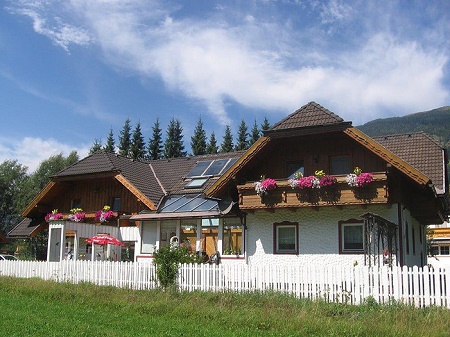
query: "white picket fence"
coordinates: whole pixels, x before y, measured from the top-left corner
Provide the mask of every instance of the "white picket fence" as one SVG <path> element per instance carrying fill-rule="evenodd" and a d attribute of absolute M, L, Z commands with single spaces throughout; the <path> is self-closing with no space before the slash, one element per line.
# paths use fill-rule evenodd
<path fill-rule="evenodd" d="M 199 264 L 201 265 L 181 265 L 178 279 L 178 287 L 183 291 L 274 291 L 289 293 L 299 298 L 320 299 L 330 302 L 361 304 L 370 296 L 380 303 L 389 303 L 398 302 L 421 307 L 433 305 L 450 308 L 450 274 L 444 269 L 396 267 L 371 268 L 362 266 L 347 268 L 333 266 L 301 265 L 256 266 L 223 264 L 217 265 Z M 158 286 L 156 278 L 155 267 L 150 263 L 111 262 L 105 261 L 74 261 L 52 262 L 20 261 L 1 261 L 0 266 L 0 276 L 8 276 L 24 278 L 36 277 L 41 279 L 75 283 L 86 282 L 96 284 L 135 289 L 152 289 Z"/>

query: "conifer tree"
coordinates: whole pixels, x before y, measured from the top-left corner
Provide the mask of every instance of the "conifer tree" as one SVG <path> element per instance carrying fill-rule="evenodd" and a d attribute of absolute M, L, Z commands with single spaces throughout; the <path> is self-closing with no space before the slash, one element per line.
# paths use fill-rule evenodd
<path fill-rule="evenodd" d="M 89 153 L 90 155 L 101 150 L 102 148 L 101 140 L 97 139 L 96 138 L 93 144 L 90 149 Z"/>
<path fill-rule="evenodd" d="M 263 124 L 261 126 L 261 130 L 264 131 L 268 130 L 271 126 L 267 118 L 267 115 L 264 119 Z"/>
<path fill-rule="evenodd" d="M 225 131 L 225 135 L 224 133 L 223 140 L 221 146 L 221 152 L 229 152 L 233 151 L 233 142 L 232 138 L 231 129 L 229 125 L 227 125 Z"/>
<path fill-rule="evenodd" d="M 110 152 L 115 152 L 115 142 L 113 134 L 113 132 L 112 128 L 111 128 L 107 138 L 107 141 L 105 147 L 104 146 L 105 151 Z"/>
<path fill-rule="evenodd" d="M 245 150 L 248 148 L 248 139 L 247 141 L 248 133 L 248 129 L 246 124 L 243 118 L 239 127 L 237 139 L 237 143 L 235 149 L 236 151 Z"/>
<path fill-rule="evenodd" d="M 258 125 L 255 119 L 253 127 L 251 133 L 249 143 L 250 146 L 254 144 L 260 137 L 260 131 L 258 127 Z"/>
<path fill-rule="evenodd" d="M 122 130 L 121 130 L 119 138 L 119 154 L 123 156 L 129 156 L 130 152 L 131 142 L 130 138 L 131 136 L 131 128 L 130 123 L 131 123 L 130 119 L 126 119 L 125 123 Z"/>
<path fill-rule="evenodd" d="M 167 158 L 185 157 L 186 153 L 184 150 L 183 139 L 181 123 L 178 119 L 172 118 L 169 124 L 168 128 L 166 132 L 166 138 L 164 146 L 164 157 Z"/>
<path fill-rule="evenodd" d="M 131 158 L 138 160 L 143 159 L 145 156 L 146 151 L 145 150 L 145 145 L 143 135 L 142 137 L 141 126 L 140 121 L 139 121 L 134 129 L 130 147 L 130 154 Z"/>
<path fill-rule="evenodd" d="M 160 127 L 159 119 L 157 118 L 152 129 L 152 137 L 149 139 L 147 152 L 148 154 L 148 159 L 152 160 L 156 160 L 162 158 L 163 149 L 162 140 L 162 131 Z"/>
<path fill-rule="evenodd" d="M 199 155 L 204 155 L 206 152 L 206 133 L 204 129 L 203 128 L 203 123 L 200 117 L 197 124 L 197 125 L 194 131 L 194 135 L 191 138 L 191 146 L 192 152 L 194 156 Z"/>
<path fill-rule="evenodd" d="M 212 132 L 210 136 L 208 145 L 207 146 L 206 153 L 209 154 L 214 154 L 218 153 L 218 149 L 216 137 L 214 132 Z"/>

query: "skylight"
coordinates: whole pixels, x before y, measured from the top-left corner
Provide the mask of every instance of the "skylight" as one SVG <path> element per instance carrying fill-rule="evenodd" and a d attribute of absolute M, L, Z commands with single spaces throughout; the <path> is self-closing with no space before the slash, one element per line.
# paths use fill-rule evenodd
<path fill-rule="evenodd" d="M 206 177 L 204 178 L 197 178 L 193 179 L 187 183 L 186 183 L 185 187 L 188 188 L 199 188 L 203 186 L 209 178 L 210 177 Z"/>

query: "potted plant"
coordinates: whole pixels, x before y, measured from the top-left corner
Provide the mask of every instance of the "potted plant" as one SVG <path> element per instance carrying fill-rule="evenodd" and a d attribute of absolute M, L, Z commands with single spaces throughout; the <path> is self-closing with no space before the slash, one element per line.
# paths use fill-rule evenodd
<path fill-rule="evenodd" d="M 47 221 L 58 220 L 63 219 L 63 214 L 58 212 L 58 209 L 54 209 L 51 213 L 49 213 L 45 216 L 45 220 Z"/>
<path fill-rule="evenodd" d="M 96 212 L 95 217 L 95 221 L 102 223 L 106 222 L 110 220 L 114 217 L 114 213 L 110 208 L 110 206 L 106 205 L 102 208 L 102 209 Z"/>
<path fill-rule="evenodd" d="M 80 208 L 73 208 L 72 210 L 71 208 L 68 218 L 71 221 L 78 222 L 82 222 L 85 218 L 85 212 Z"/>

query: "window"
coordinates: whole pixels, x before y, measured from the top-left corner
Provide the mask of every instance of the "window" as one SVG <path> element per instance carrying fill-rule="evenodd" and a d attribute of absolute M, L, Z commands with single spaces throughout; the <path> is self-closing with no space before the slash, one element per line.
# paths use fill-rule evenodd
<path fill-rule="evenodd" d="M 340 237 L 339 239 L 340 253 L 364 253 L 364 229 L 363 222 L 356 220 L 350 220 L 348 221 L 343 221 L 339 223 L 339 233 Z"/>
<path fill-rule="evenodd" d="M 304 174 L 304 166 L 303 161 L 299 161 L 295 162 L 288 162 L 287 165 L 287 175 L 288 179 L 290 179 L 294 178 L 295 173 L 300 173 Z"/>
<path fill-rule="evenodd" d="M 196 221 L 188 220 L 182 220 L 181 222 L 180 237 L 180 246 L 182 247 L 186 247 L 189 251 L 194 252 L 196 251 L 197 231 L 197 225 Z"/>
<path fill-rule="evenodd" d="M 188 182 L 185 186 L 187 188 L 199 188 L 203 186 L 209 178 L 195 178 Z"/>
<path fill-rule="evenodd" d="M 157 225 L 155 221 L 148 222 L 144 221 L 142 225 L 142 231 L 141 236 L 142 234 L 141 245 L 141 252 L 143 253 L 152 254 L 154 253 L 156 249 L 157 233 Z"/>
<path fill-rule="evenodd" d="M 434 245 L 432 246 L 431 247 L 431 252 L 430 250 L 431 255 L 435 256 L 436 255 L 450 255 L 450 246 L 448 245 L 441 245 L 443 246 L 438 245 Z"/>
<path fill-rule="evenodd" d="M 440 255 L 450 255 L 450 246 L 440 246 Z"/>
<path fill-rule="evenodd" d="M 76 208 L 81 208 L 81 199 L 73 199 L 71 202 L 71 209 Z"/>
<path fill-rule="evenodd" d="M 406 249 L 406 254 L 409 255 L 410 253 L 409 242 L 410 244 L 409 239 L 409 227 L 408 222 L 405 222 L 405 233 Z"/>
<path fill-rule="evenodd" d="M 122 209 L 121 202 L 121 198 L 119 197 L 113 197 L 112 199 L 111 206 L 111 210 L 114 211 L 121 211 Z"/>
<path fill-rule="evenodd" d="M 348 156 L 334 156 L 336 157 L 331 157 L 331 161 L 330 165 L 331 167 L 331 171 L 330 173 L 334 175 L 347 174 L 351 172 L 352 172 L 351 163 L 351 158 Z"/>
<path fill-rule="evenodd" d="M 241 255 L 243 251 L 242 247 L 243 239 L 242 241 L 243 235 L 243 229 L 239 222 L 234 223 L 225 219 L 223 228 L 222 255 Z"/>
<path fill-rule="evenodd" d="M 298 223 L 294 222 L 284 222 L 280 223 L 274 223 L 274 254 L 298 254 L 299 250 L 298 239 Z"/>

